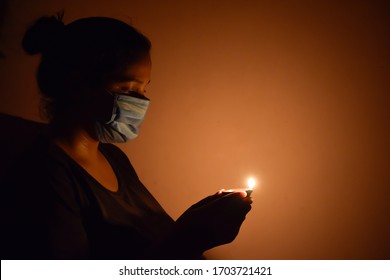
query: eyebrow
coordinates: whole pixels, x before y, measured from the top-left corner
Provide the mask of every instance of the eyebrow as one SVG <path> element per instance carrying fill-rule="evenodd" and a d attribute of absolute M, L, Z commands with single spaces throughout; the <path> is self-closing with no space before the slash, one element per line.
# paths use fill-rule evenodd
<path fill-rule="evenodd" d="M 131 76 L 128 76 L 124 75 L 119 77 L 118 76 L 117 82 L 122 82 L 133 81 L 141 84 L 145 83 L 143 81 L 138 79 Z M 146 83 L 149 84 L 150 84 L 151 80 L 150 80 Z"/>

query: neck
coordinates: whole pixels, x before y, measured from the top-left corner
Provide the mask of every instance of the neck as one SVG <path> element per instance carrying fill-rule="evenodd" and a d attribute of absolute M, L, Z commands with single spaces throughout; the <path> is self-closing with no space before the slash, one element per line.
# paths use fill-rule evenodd
<path fill-rule="evenodd" d="M 98 151 L 99 141 L 92 137 L 91 129 L 85 128 L 89 126 L 74 126 L 67 124 L 53 123 L 51 127 L 51 133 L 53 141 L 65 151 L 65 152 L 78 161 L 86 161 L 94 159 L 98 156 Z"/>

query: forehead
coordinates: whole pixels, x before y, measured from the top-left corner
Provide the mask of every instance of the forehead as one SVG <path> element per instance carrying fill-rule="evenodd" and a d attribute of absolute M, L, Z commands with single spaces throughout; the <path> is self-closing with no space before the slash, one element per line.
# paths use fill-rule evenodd
<path fill-rule="evenodd" d="M 144 83 L 150 81 L 151 75 L 151 71 L 152 65 L 150 55 L 148 55 L 138 60 L 137 61 L 127 65 L 120 70 L 113 78 L 114 82 L 115 82 L 138 81 Z"/>

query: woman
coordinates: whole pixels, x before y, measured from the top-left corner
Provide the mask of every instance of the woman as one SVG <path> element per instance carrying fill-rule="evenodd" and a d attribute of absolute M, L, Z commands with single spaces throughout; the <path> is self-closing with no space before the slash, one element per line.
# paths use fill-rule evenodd
<path fill-rule="evenodd" d="M 49 123 L 48 129 L 24 154 L 10 174 L 3 201 L 3 258 L 30 259 L 200 259 L 205 250 L 233 241 L 253 202 L 243 193 L 218 193 L 204 199 L 187 210 L 176 222 L 167 214 L 139 180 L 131 164 L 123 152 L 111 143 L 126 142 L 136 137 L 150 101 L 145 95 L 151 72 L 150 43 L 148 39 L 128 24 L 115 19 L 100 17 L 84 18 L 64 26 L 61 15 L 40 18 L 27 32 L 23 40 L 23 47 L 27 53 L 42 55 L 37 75 L 38 84 L 42 94 Z"/>

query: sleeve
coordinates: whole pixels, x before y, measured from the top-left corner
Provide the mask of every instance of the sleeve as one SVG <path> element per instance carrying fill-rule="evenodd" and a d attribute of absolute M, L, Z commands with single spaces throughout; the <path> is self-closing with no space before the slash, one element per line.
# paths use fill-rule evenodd
<path fill-rule="evenodd" d="M 52 165 L 48 177 L 48 188 L 47 188 L 49 199 L 48 199 L 46 220 L 49 239 L 49 245 L 51 249 L 51 258 L 58 259 L 84 259 L 89 258 L 88 238 L 84 227 L 83 218 L 83 213 L 78 189 L 80 182 L 74 179 L 75 174 L 71 172 L 67 172 L 69 169 L 56 165 Z"/>
<path fill-rule="evenodd" d="M 67 167 L 51 158 L 37 152 L 25 156 L 9 175 L 7 180 L 2 187 L 3 193 L 2 200 L 2 249 L 2 259 L 81 259 L 88 258 L 88 243 L 82 220 L 81 207 L 74 190 L 74 183 Z"/>

